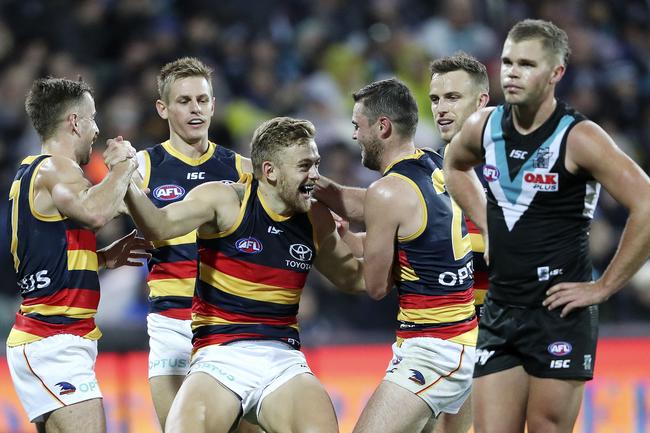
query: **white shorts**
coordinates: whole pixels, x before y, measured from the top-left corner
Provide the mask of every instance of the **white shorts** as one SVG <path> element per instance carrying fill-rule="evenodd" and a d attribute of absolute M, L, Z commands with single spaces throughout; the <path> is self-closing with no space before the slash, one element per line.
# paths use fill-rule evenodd
<path fill-rule="evenodd" d="M 194 355 L 189 373 L 202 372 L 209 374 L 240 397 L 243 415 L 257 423 L 262 401 L 270 394 L 295 376 L 304 373 L 312 374 L 303 353 L 282 342 L 253 340 L 235 342 L 225 345 L 213 345 L 202 348 Z"/>
<path fill-rule="evenodd" d="M 436 417 L 442 412 L 456 414 L 471 392 L 472 378 L 475 360 L 475 347 L 463 345 L 445 340 L 428 337 L 418 337 L 404 340 L 399 347 L 396 342 L 392 345 L 393 357 L 387 368 L 384 380 L 392 382 L 412 392 L 424 400 L 432 410 Z"/>
<path fill-rule="evenodd" d="M 189 371 L 192 348 L 192 339 L 191 320 L 181 320 L 168 317 L 158 314 L 152 313 L 147 315 L 147 330 L 150 338 L 149 343 L 150 348 L 149 355 L 149 360 L 148 377 L 151 378 L 156 376 L 177 375 L 185 376 Z"/>
<path fill-rule="evenodd" d="M 94 367 L 97 354 L 97 341 L 87 339 L 69 334 L 59 334 L 28 344 L 5 348 L 10 372 L 16 392 L 31 422 L 44 421 L 43 416 L 62 407 L 88 400 L 102 397 L 94 371 Z"/>

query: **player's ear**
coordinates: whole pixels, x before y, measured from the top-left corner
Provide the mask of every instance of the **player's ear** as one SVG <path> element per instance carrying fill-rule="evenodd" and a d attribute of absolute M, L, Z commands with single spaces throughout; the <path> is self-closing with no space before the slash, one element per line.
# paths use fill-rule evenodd
<path fill-rule="evenodd" d="M 156 105 L 156 109 L 159 115 L 162 119 L 166 120 L 168 119 L 168 115 L 167 106 L 163 100 L 159 99 L 158 99 L 155 104 Z"/>
<path fill-rule="evenodd" d="M 278 177 L 277 168 L 273 162 L 269 161 L 263 161 L 262 166 L 262 173 L 265 178 L 269 180 L 268 181 L 273 183 L 276 182 Z"/>

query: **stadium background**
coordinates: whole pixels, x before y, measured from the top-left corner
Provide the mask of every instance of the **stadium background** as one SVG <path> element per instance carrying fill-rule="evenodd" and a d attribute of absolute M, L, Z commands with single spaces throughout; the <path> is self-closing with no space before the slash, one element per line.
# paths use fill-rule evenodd
<path fill-rule="evenodd" d="M 567 73 L 558 89 L 558 95 L 599 124 L 647 171 L 650 166 L 650 2 L 642 0 L 545 1 L 521 0 L 453 0 L 441 1 L 391 0 L 347 1 L 343 0 L 223 1 L 195 0 L 0 0 L 0 195 L 6 197 L 20 158 L 40 152 L 40 143 L 24 112 L 24 96 L 34 78 L 47 75 L 84 79 L 95 87 L 100 137 L 95 146 L 96 156 L 86 173 L 97 182 L 104 170 L 100 157 L 105 139 L 121 134 L 140 150 L 168 137 L 167 125 L 155 114 L 156 75 L 161 65 L 180 56 L 196 55 L 215 69 L 213 82 L 216 104 L 210 138 L 247 156 L 251 132 L 263 120 L 280 114 L 308 118 L 317 126 L 317 141 L 323 159 L 321 172 L 345 184 L 367 186 L 377 175 L 360 166 L 358 145 L 351 140 L 351 92 L 373 80 L 397 76 L 411 87 L 421 108 L 417 145 L 439 147 L 428 101 L 428 63 L 436 57 L 463 49 L 487 64 L 491 79 L 491 105 L 502 101 L 498 79 L 500 47 L 511 24 L 525 17 L 550 19 L 567 30 L 573 52 Z M 394 295 L 380 302 L 338 293 L 318 275 L 312 277 L 301 304 L 302 338 L 313 367 L 327 385 L 337 405 L 343 432 L 347 431 L 387 364 L 396 308 Z M 648 393 L 650 389 L 650 265 L 646 265 L 629 285 L 601 307 L 601 337 L 595 380 L 589 384 L 577 431 L 636 433 L 650 431 Z M 156 432 L 146 381 L 146 293 L 143 270 L 120 269 L 102 273 L 102 298 L 98 322 L 104 333 L 97 367 L 109 410 L 109 432 Z M 607 194 L 602 194 L 592 230 L 593 274 L 598 275 L 613 254 L 626 214 Z M 0 433 L 32 431 L 16 401 L 5 364 L 0 361 Z M 0 250 L 0 333 L 7 335 L 19 301 L 7 247 Z M 100 231 L 99 238 L 102 245 L 127 232 L 132 225 L 122 217 Z M 0 200 L 1 227 L 6 227 L 6 200 Z M 7 243 L 4 229 L 0 241 Z"/>

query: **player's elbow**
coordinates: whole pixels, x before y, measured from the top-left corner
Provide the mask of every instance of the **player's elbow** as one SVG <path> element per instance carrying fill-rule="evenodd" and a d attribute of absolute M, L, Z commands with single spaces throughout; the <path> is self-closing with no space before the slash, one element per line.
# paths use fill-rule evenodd
<path fill-rule="evenodd" d="M 388 293 L 389 289 L 391 289 L 383 285 L 366 285 L 366 290 L 368 294 L 368 296 L 374 300 L 380 300 L 384 298 Z"/>

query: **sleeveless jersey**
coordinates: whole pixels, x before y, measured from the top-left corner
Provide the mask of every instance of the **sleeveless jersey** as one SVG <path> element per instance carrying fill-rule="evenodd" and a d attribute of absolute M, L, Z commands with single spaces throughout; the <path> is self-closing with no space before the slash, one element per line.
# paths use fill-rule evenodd
<path fill-rule="evenodd" d="M 7 340 L 7 345 L 11 347 L 33 342 L 57 334 L 71 334 L 94 340 L 100 338 L 101 333 L 95 324 L 94 317 L 99 303 L 100 295 L 95 234 L 63 215 L 41 215 L 34 207 L 34 183 L 38 169 L 50 155 L 30 156 L 23 160 L 11 186 L 10 195 L 11 205 L 10 209 L 11 251 L 20 292 L 23 299 L 16 316 L 16 320 Z"/>
<path fill-rule="evenodd" d="M 410 184 L 420 197 L 424 214 L 419 230 L 410 236 L 397 238 L 397 266 L 399 273 L 397 285 L 400 306 L 398 316 L 397 338 L 434 337 L 474 346 L 477 333 L 477 323 L 473 299 L 473 271 L 470 239 L 461 210 L 451 199 L 445 188 L 442 167 L 442 158 L 437 152 L 418 150 L 414 154 L 393 163 L 385 170 L 384 176 L 396 176 Z"/>
<path fill-rule="evenodd" d="M 242 174 L 240 155 L 228 149 L 210 142 L 208 151 L 198 159 L 192 159 L 182 154 L 172 147 L 171 142 L 167 141 L 143 151 L 144 159 L 139 166 L 145 167 L 143 171 L 144 186 L 150 188 L 149 198 L 158 208 L 180 200 L 195 187 L 205 182 L 223 180 L 237 182 Z M 150 312 L 188 321 L 191 317 L 191 307 L 197 269 L 196 230 L 186 235 L 154 243 L 155 249 L 149 262 L 149 273 L 147 280 L 150 291 L 149 300 Z"/>
<path fill-rule="evenodd" d="M 311 213 L 299 213 L 287 218 L 275 213 L 266 205 L 262 196 L 258 192 L 258 182 L 249 176 L 239 215 L 235 224 L 229 230 L 210 236 L 199 235 L 197 239 L 199 250 L 199 271 L 192 311 L 193 344 L 194 350 L 209 345 L 222 344 L 240 340 L 278 340 L 287 343 L 296 349 L 300 348 L 299 329 L 296 316 L 303 287 L 315 258 L 317 246 L 314 230 L 310 221 Z"/>
<path fill-rule="evenodd" d="M 571 129 L 585 117 L 560 101 L 555 110 L 549 119 L 536 130 L 525 136 L 518 133 L 513 125 L 512 110 L 509 105 L 499 106 L 489 115 L 485 125 L 482 140 L 485 162 L 483 175 L 488 184 L 487 211 L 490 251 L 490 297 L 513 305 L 536 306 L 540 305 L 548 288 L 561 281 L 589 281 L 592 275 L 592 266 L 588 249 L 588 233 L 601 186 L 589 176 L 571 174 L 565 167 L 566 140 Z"/>

